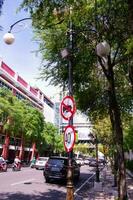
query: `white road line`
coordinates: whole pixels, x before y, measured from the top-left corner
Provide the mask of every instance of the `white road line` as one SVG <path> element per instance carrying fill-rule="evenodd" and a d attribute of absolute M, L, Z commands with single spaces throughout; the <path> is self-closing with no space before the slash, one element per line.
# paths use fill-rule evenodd
<path fill-rule="evenodd" d="M 25 183 L 30 182 L 36 179 L 27 179 L 29 180 L 25 180 L 20 182 L 12 183 L 11 186 L 13 186 Z"/>
<path fill-rule="evenodd" d="M 93 175 L 91 176 L 78 188 L 77 189 L 74 193 L 74 195 L 79 191 L 80 191 L 83 186 L 94 176 L 95 176 L 95 174 L 91 174 Z"/>

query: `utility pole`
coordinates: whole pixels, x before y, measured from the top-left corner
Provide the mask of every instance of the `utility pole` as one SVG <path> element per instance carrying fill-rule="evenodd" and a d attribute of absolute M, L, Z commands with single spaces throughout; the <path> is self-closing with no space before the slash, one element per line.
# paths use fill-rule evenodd
<path fill-rule="evenodd" d="M 69 30 L 68 34 L 69 38 L 69 47 L 70 53 L 68 61 L 68 82 L 69 96 L 73 97 L 73 54 L 72 56 L 73 50 L 73 26 L 71 18 L 72 8 L 70 8 L 70 13 L 69 26 Z M 74 193 L 73 176 L 73 166 L 72 161 L 73 155 L 73 151 L 72 149 L 69 153 L 68 151 L 68 163 L 67 180 L 67 191 L 66 200 L 73 200 L 74 198 Z M 69 125 L 73 126 L 73 118 L 72 116 L 69 120 Z"/>

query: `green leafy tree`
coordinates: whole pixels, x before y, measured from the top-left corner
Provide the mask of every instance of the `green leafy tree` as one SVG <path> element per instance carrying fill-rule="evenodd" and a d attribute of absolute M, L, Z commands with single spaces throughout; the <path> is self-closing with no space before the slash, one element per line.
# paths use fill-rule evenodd
<path fill-rule="evenodd" d="M 23 102 L 23 105 L 24 109 L 22 125 L 24 134 L 25 134 L 25 137 L 27 141 L 30 141 L 31 145 L 34 141 L 39 147 L 40 143 L 39 143 L 41 140 L 41 134 L 43 130 L 44 126 L 44 124 L 45 120 L 42 112 L 37 109 L 33 107 L 32 107 L 30 103 L 26 101 L 27 102 Z"/>
<path fill-rule="evenodd" d="M 20 101 L 14 96 L 12 94 L 8 89 L 1 88 L 0 91 L 0 97 L 1 101 L 0 106 L 0 118 L 3 128 L 3 129 L 6 133 L 7 136 L 10 136 L 14 138 L 15 150 L 16 152 L 16 137 L 20 137 L 20 125 L 23 117 L 22 114 L 18 108 L 21 108 L 22 111 L 22 108 L 20 104 Z"/>
<path fill-rule="evenodd" d="M 14 121 L 15 118 L 18 113 L 16 112 L 15 114 L 15 108 L 14 104 L 15 105 L 17 100 L 12 94 L 9 90 L 5 89 L 1 89 L 0 92 L 0 100 L 1 98 L 0 105 L 0 116 L 2 124 L 3 124 L 4 130 L 7 130 L 11 132 L 11 133 L 17 129 L 17 126 L 14 125 L 16 125 L 15 123 L 15 119 Z M 18 116 L 17 117 L 18 119 Z"/>
<path fill-rule="evenodd" d="M 16 98 L 9 90 L 5 89 L 1 88 L 3 89 L 0 89 L 0 118 L 3 128 L 10 136 L 14 137 L 15 142 L 16 141 L 16 137 L 21 137 L 23 141 L 26 140 L 30 141 L 31 142 L 36 142 L 39 140 L 37 139 L 41 137 L 41 132 L 43 131 L 44 125 L 44 117 L 42 112 L 41 112 L 37 109 L 32 107 L 30 103 L 26 101 L 21 101 Z"/>
<path fill-rule="evenodd" d="M 128 150 L 133 150 L 133 119 L 131 118 L 128 126 L 125 125 L 125 133 L 124 137 L 125 135 L 124 140 L 124 144 L 125 150 L 130 151 Z"/>
<path fill-rule="evenodd" d="M 83 1 L 81 0 L 77 2 L 73 0 L 69 1 L 34 1 L 24 0 L 21 6 L 28 8 L 31 13 L 36 34 L 36 36 L 40 41 L 40 50 L 42 54 L 42 59 L 48 61 L 45 62 L 41 72 L 41 77 L 50 80 L 50 84 L 58 85 L 56 84 L 68 86 L 68 60 L 63 60 L 60 55 L 60 50 L 67 46 L 70 54 L 68 58 L 71 61 L 73 66 L 73 80 L 74 92 L 77 102 L 77 106 L 83 111 L 90 114 L 88 115 L 93 119 L 99 115 L 104 117 L 109 114 L 112 127 L 112 131 L 115 139 L 114 142 L 116 144 L 117 152 L 119 159 L 118 193 L 121 200 L 125 200 L 127 195 L 126 188 L 126 180 L 124 163 L 123 140 L 123 133 L 121 117 L 121 113 L 126 112 L 127 113 L 131 112 L 132 106 L 132 83 L 130 70 L 132 65 L 132 54 L 129 50 L 127 53 L 127 45 L 130 44 L 129 38 L 130 32 L 127 26 L 129 23 L 128 16 L 128 2 L 120 0 L 118 1 L 113 0 L 111 1 L 99 0 L 95 1 Z M 97 43 L 104 40 L 105 40 L 110 44 L 111 50 L 110 54 L 106 57 L 103 58 L 99 56 L 97 60 L 95 49 Z M 69 23 L 71 19 L 73 26 L 73 48 L 69 50 Z M 70 14 L 70 8 L 72 8 L 72 12 Z"/>
<path fill-rule="evenodd" d="M 52 123 L 48 122 L 45 122 L 44 128 L 41 136 L 42 140 L 42 144 L 41 147 L 43 150 L 43 154 L 45 151 L 49 154 L 53 154 L 53 153 L 57 154 L 62 153 L 64 149 L 63 144 L 63 139 L 62 135 L 59 134 L 59 131 L 56 126 L 55 127 Z"/>
<path fill-rule="evenodd" d="M 85 144 L 79 143 L 80 144 L 75 144 L 74 147 L 74 151 L 75 153 L 79 152 L 85 155 L 89 154 L 89 147 L 90 145 L 89 144 Z"/>

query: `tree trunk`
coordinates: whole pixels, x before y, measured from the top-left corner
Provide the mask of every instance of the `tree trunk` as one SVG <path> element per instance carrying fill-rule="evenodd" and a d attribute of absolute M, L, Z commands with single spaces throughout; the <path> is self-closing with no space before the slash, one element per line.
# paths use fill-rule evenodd
<path fill-rule="evenodd" d="M 109 109 L 110 119 L 112 127 L 112 134 L 114 146 L 112 147 L 114 147 L 113 162 L 113 168 L 112 168 L 114 175 L 114 187 L 117 187 L 117 181 L 118 167 L 118 162 L 116 158 L 118 158 L 117 154 L 118 154 L 116 146 L 117 140 L 116 142 L 115 131 L 115 124 L 113 112 L 112 107 L 111 95 L 110 88 L 109 89 L 108 94 L 110 98 L 109 99 Z"/>
<path fill-rule="evenodd" d="M 22 161 L 24 157 L 24 138 L 22 133 L 21 140 L 20 148 L 19 155 L 19 159 Z"/>
<path fill-rule="evenodd" d="M 114 187 L 117 187 L 118 185 L 117 174 L 118 176 L 118 153 L 116 152 L 114 152 Z"/>
<path fill-rule="evenodd" d="M 36 151 L 36 144 L 37 143 L 33 142 L 32 147 L 32 152 L 31 156 L 30 161 L 34 159 L 32 158 L 35 157 Z"/>
<path fill-rule="evenodd" d="M 30 152 L 32 147 L 30 143 L 29 145 L 29 149 L 27 159 L 27 163 L 30 163 L 31 153 L 32 152 Z"/>
<path fill-rule="evenodd" d="M 115 139 L 115 143 L 118 156 L 118 196 L 119 200 L 126 200 L 127 198 L 126 178 L 126 173 L 124 159 L 123 141 L 123 135 L 121 119 L 120 114 L 120 110 L 117 102 L 115 89 L 114 82 L 114 75 L 113 68 L 109 66 L 108 69 L 108 77 L 107 77 L 109 85 L 109 106 L 111 110 L 113 121 L 114 135 Z M 111 122 L 112 124 L 112 121 Z"/>
<path fill-rule="evenodd" d="M 15 152 L 15 157 L 17 154 L 17 147 L 16 140 L 16 136 L 14 136 L 14 140 Z"/>
<path fill-rule="evenodd" d="M 2 156 L 5 157 L 3 158 L 7 160 L 8 158 L 9 149 L 10 137 L 8 132 L 6 132 L 5 140 L 3 145 Z"/>

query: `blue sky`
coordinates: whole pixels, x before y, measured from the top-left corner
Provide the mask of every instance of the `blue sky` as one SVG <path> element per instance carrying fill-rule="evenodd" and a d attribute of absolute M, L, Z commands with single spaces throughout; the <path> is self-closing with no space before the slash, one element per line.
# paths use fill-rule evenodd
<path fill-rule="evenodd" d="M 0 57 L 2 57 L 3 61 L 27 81 L 30 85 L 34 86 L 38 86 L 48 97 L 52 97 L 53 100 L 57 100 L 55 99 L 58 98 L 57 91 L 57 87 L 56 90 L 53 86 L 49 86 L 47 85 L 49 84 L 44 81 L 38 80 L 35 78 L 39 77 L 39 68 L 41 64 L 41 56 L 37 56 L 32 52 L 38 49 L 38 47 L 36 43 L 32 40 L 33 36 L 32 28 L 31 28 L 30 24 L 30 20 L 24 22 L 29 25 L 28 27 L 18 32 L 18 26 L 14 26 L 13 33 L 15 37 L 15 41 L 12 45 L 8 45 L 4 43 L 3 39 L 3 35 L 7 32 L 8 32 L 10 25 L 11 25 L 18 20 L 23 19 L 21 18 L 29 17 L 28 13 L 27 13 L 23 11 L 17 13 L 16 10 L 21 2 L 23 1 L 21 0 L 5 0 L 2 10 L 2 14 L 0 17 L 0 24 L 3 28 L 3 29 L 0 33 Z"/>

